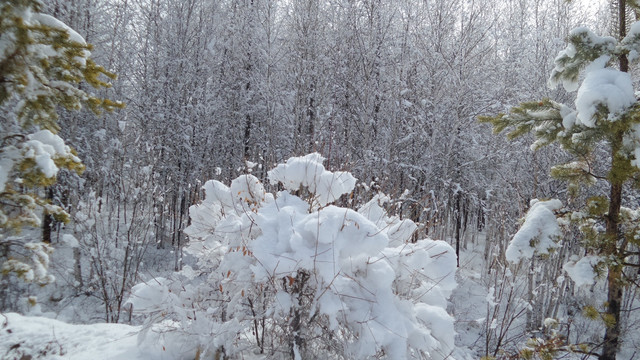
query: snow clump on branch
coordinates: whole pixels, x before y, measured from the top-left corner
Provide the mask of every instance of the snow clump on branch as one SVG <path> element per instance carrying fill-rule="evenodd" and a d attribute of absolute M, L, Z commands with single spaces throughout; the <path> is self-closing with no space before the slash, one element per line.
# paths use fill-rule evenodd
<path fill-rule="evenodd" d="M 524 222 L 509 244 L 505 254 L 508 261 L 513 262 L 517 262 L 523 258 L 531 258 L 536 254 L 547 254 L 553 249 L 558 247 L 556 241 L 562 234 L 561 230 L 555 215 L 554 211 L 562 208 L 562 204 L 560 200 L 554 199 L 546 201 L 541 201 L 537 199 L 532 199 L 531 206 L 525 217 Z"/>

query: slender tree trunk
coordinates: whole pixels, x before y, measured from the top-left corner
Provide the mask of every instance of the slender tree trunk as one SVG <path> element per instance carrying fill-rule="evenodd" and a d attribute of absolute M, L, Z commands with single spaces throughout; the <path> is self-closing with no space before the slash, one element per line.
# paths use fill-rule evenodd
<path fill-rule="evenodd" d="M 182 252 L 183 246 L 182 242 L 183 226 L 184 217 L 186 210 L 186 197 L 188 193 L 183 192 L 180 203 L 179 215 L 176 229 L 175 230 L 177 238 L 175 249 L 175 255 L 174 270 L 179 272 L 182 268 Z"/>
<path fill-rule="evenodd" d="M 245 117 L 245 125 L 243 139 L 243 156 L 246 161 L 250 158 L 251 143 L 250 145 L 252 126 L 252 119 L 251 117 L 248 113 Z M 247 83 L 247 91 L 249 88 L 249 83 Z"/>
<path fill-rule="evenodd" d="M 461 199 L 461 193 L 459 190 L 456 196 L 456 207 L 455 214 L 456 218 L 455 229 L 456 247 L 455 252 L 456 250 L 457 267 L 460 268 L 460 245 L 461 239 L 460 241 L 461 233 L 461 208 L 460 203 Z"/>
<path fill-rule="evenodd" d="M 611 320 L 614 324 L 608 324 L 605 334 L 602 355 L 598 358 L 601 360 L 615 360 L 619 345 L 620 329 L 620 317 L 623 292 L 622 277 L 622 270 L 621 266 L 613 266 L 609 268 L 608 279 L 608 290 L 607 297 L 608 303 L 607 310 L 607 314 L 612 316 Z"/>
<path fill-rule="evenodd" d="M 81 251 L 79 246 L 77 246 L 73 248 L 74 267 L 74 272 L 75 288 L 79 290 L 84 288 L 84 286 L 82 274 L 81 255 Z"/>
<path fill-rule="evenodd" d="M 53 221 L 53 216 L 45 212 L 43 216 L 42 229 L 42 242 L 49 244 L 51 243 L 51 236 Z M 46 200 L 53 201 L 53 188 L 49 186 L 46 190 Z"/>
<path fill-rule="evenodd" d="M 619 25 L 618 30 L 619 34 L 618 35 L 620 40 L 624 39 L 626 35 L 626 0 L 618 0 L 618 21 Z M 619 56 L 619 61 L 620 71 L 624 72 L 628 72 L 629 68 L 629 62 L 627 57 L 624 53 Z"/>
<path fill-rule="evenodd" d="M 10 310 L 9 307 L 11 303 L 8 298 L 9 298 L 9 283 L 10 281 L 8 273 L 0 273 L 0 312 L 4 312 Z M 3 242 L 3 238 L 4 234 L 0 230 L 0 261 L 4 262 L 9 256 L 9 245 L 7 242 Z"/>
<path fill-rule="evenodd" d="M 620 313 L 623 289 L 622 276 L 622 266 L 617 264 L 611 264 L 608 268 L 608 272 L 607 307 L 606 314 L 613 323 L 607 323 L 602 353 L 599 360 L 615 360 L 619 345 L 620 327 Z M 606 228 L 604 250 L 603 256 L 614 257 L 619 257 L 618 241 L 622 238 L 619 227 L 620 218 L 619 217 L 622 199 L 623 180 L 615 178 L 611 180 L 609 209 L 606 218 Z M 619 133 L 612 141 L 611 148 L 612 164 L 611 166 L 612 170 L 618 167 L 616 155 L 622 146 L 623 134 Z"/>
<path fill-rule="evenodd" d="M 607 324 L 602 353 L 599 360 L 615 360 L 619 345 L 620 327 L 620 314 L 623 290 L 622 275 L 622 265 L 609 265 L 608 272 L 607 308 L 606 314 L 613 323 Z M 618 251 L 617 244 L 621 235 L 619 232 L 619 215 L 621 204 L 622 184 L 612 183 L 611 187 L 609 212 L 606 219 L 606 241 L 604 256 L 618 256 Z M 617 150 L 618 146 L 612 146 L 612 149 Z"/>
<path fill-rule="evenodd" d="M 536 300 L 534 293 L 535 283 L 534 285 L 535 259 L 535 255 L 531 259 L 529 270 L 527 274 L 527 278 L 528 286 L 527 296 L 528 304 L 526 312 L 526 331 L 529 332 L 535 330 L 536 326 L 535 327 L 534 304 Z"/>
<path fill-rule="evenodd" d="M 613 323 L 608 323 L 605 333 L 602 353 L 598 359 L 602 360 L 615 360 L 619 345 L 620 329 L 620 315 L 623 292 L 622 273 L 623 267 L 618 264 L 613 264 L 608 267 L 607 309 L 606 314 Z M 619 257 L 618 241 L 622 238 L 619 227 L 619 217 L 622 199 L 623 180 L 614 177 L 611 181 L 609 210 L 606 219 L 606 233 L 605 256 L 612 256 Z M 626 35 L 626 0 L 618 0 L 618 25 L 619 38 L 623 39 Z M 623 135 L 620 131 L 611 142 L 611 166 L 612 170 L 618 167 L 616 157 L 622 146 Z M 628 72 L 628 57 L 622 53 L 619 57 L 620 71 Z"/>

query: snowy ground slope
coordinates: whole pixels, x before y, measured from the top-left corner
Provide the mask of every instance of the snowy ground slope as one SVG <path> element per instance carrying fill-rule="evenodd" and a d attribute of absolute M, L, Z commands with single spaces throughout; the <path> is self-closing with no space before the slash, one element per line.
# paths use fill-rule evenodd
<path fill-rule="evenodd" d="M 456 359 L 476 359 L 483 355 L 480 350 L 484 345 L 482 332 L 487 314 L 487 297 L 488 293 L 485 285 L 482 280 L 483 260 L 484 234 L 481 234 L 480 239 L 477 244 L 469 244 L 468 249 L 461 249 L 460 264 L 456 277 L 458 285 L 452 294 L 450 300 L 453 305 L 453 315 L 456 320 L 456 345 L 458 353 Z"/>
<path fill-rule="evenodd" d="M 0 314 L 0 359 L 60 359 L 79 360 L 89 359 L 130 360 L 135 359 L 140 360 L 163 359 L 169 357 L 164 356 L 161 349 L 139 349 L 137 345 L 137 337 L 140 327 L 120 324 L 106 324 L 74 325 L 51 319 L 40 317 L 28 317 L 13 313 Z"/>

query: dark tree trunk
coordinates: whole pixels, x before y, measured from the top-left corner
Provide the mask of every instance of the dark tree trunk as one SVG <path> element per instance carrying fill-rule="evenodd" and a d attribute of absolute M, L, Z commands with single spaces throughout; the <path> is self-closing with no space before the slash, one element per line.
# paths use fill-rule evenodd
<path fill-rule="evenodd" d="M 599 360 L 615 360 L 619 348 L 620 326 L 620 316 L 624 285 L 622 281 L 623 267 L 617 263 L 608 266 L 607 308 L 606 313 L 612 323 L 607 323 L 602 351 Z M 625 250 L 618 248 L 618 243 L 622 236 L 619 226 L 623 184 L 624 180 L 613 178 L 611 182 L 609 207 L 606 219 L 606 240 L 604 255 L 620 258 L 620 252 Z M 618 26 L 619 38 L 623 39 L 626 35 L 626 0 L 618 0 Z M 616 157 L 622 146 L 623 138 L 623 133 L 619 132 L 611 141 L 612 171 L 619 166 Z M 627 55 L 621 54 L 619 58 L 620 71 L 628 72 L 629 68 Z"/>
<path fill-rule="evenodd" d="M 615 360 L 619 346 L 620 326 L 620 316 L 623 291 L 622 274 L 622 265 L 609 265 L 608 272 L 608 278 L 607 304 L 606 314 L 613 323 L 607 325 L 604 340 L 602 353 L 599 360 Z M 622 184 L 611 183 L 609 212 L 606 219 L 606 240 L 604 255 L 613 256 L 618 257 L 618 241 L 621 237 L 619 229 L 619 214 L 621 205 L 622 191 Z M 618 150 L 618 146 L 611 146 L 614 151 Z M 622 140 L 620 135 L 620 145 Z"/>
<path fill-rule="evenodd" d="M 49 244 L 51 243 L 51 235 L 53 223 L 53 216 L 45 212 L 43 216 L 42 229 L 42 242 Z M 51 201 L 53 198 L 53 190 L 51 186 L 46 189 L 46 200 Z"/>
<path fill-rule="evenodd" d="M 456 208 L 455 212 L 456 216 L 455 233 L 456 241 L 456 249 L 457 267 L 460 267 L 460 248 L 461 238 L 460 240 L 461 234 L 461 217 L 462 217 L 460 204 L 461 200 L 461 192 L 459 191 L 456 195 Z"/>

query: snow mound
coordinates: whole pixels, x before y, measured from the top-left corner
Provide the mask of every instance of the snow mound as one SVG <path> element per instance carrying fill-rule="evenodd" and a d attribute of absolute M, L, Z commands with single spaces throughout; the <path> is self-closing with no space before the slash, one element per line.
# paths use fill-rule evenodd
<path fill-rule="evenodd" d="M 121 324 L 103 324 L 75 325 L 52 319 L 41 317 L 28 317 L 13 313 L 0 314 L 0 354 L 7 360 L 21 359 L 74 360 L 96 359 L 111 360 L 130 360 L 175 359 L 174 354 L 162 349 L 163 345 L 159 344 L 154 348 L 138 348 L 137 337 L 140 327 Z"/>

